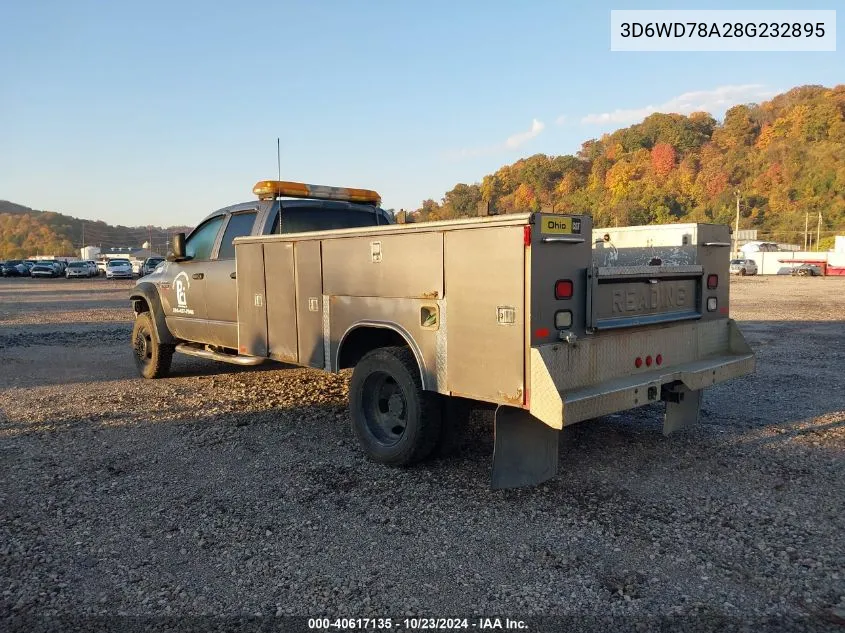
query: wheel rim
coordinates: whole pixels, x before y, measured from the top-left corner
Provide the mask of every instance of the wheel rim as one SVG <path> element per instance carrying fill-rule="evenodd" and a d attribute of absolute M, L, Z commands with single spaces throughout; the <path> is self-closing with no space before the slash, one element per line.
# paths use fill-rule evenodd
<path fill-rule="evenodd" d="M 152 360 L 153 343 L 151 334 L 146 327 L 141 327 L 136 334 L 133 345 L 137 361 L 143 365 L 149 364 Z"/>
<path fill-rule="evenodd" d="M 393 446 L 401 440 L 407 427 L 408 415 L 408 409 L 406 397 L 401 388 L 389 373 L 382 372 L 373 372 L 364 382 L 362 387 L 363 395 L 363 413 L 368 432 L 381 444 L 385 446 Z"/>

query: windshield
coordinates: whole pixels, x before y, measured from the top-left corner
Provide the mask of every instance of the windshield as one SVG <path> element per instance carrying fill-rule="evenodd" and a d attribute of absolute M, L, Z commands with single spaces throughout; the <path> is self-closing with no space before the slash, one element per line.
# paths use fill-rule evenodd
<path fill-rule="evenodd" d="M 730 261 L 731 265 L 740 265 L 744 263 L 744 260 L 737 259 Z"/>
<path fill-rule="evenodd" d="M 108 264 L 110 266 L 120 266 L 129 265 L 129 261 L 127 260 L 110 260 Z"/>
<path fill-rule="evenodd" d="M 73 268 L 81 268 L 89 266 L 85 263 L 79 262 L 73 262 L 68 265 L 68 267 Z"/>

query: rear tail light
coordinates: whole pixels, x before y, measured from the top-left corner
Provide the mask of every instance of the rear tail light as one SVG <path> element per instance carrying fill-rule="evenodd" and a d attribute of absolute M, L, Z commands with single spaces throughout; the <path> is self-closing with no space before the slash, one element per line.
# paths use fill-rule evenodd
<path fill-rule="evenodd" d="M 545 338 L 549 336 L 551 331 L 547 328 L 537 328 L 539 329 L 535 329 L 534 333 L 535 337 L 540 338 Z"/>
<path fill-rule="evenodd" d="M 711 290 L 718 288 L 718 275 L 714 274 L 710 274 L 707 278 L 707 288 Z"/>
<path fill-rule="evenodd" d="M 555 299 L 570 299 L 573 295 L 573 282 L 570 280 L 558 280 L 555 285 Z"/>

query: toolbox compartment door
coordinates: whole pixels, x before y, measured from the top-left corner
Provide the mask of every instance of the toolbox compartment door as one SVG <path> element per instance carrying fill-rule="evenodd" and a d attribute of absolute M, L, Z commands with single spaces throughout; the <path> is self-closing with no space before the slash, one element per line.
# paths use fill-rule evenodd
<path fill-rule="evenodd" d="M 238 354 L 254 356 L 267 356 L 267 312 L 264 269 L 264 246 L 259 243 L 236 245 L 237 308 L 238 322 Z"/>

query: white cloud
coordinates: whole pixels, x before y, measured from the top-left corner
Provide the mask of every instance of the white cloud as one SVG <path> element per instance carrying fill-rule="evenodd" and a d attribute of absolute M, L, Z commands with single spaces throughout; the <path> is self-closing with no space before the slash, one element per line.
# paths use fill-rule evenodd
<path fill-rule="evenodd" d="M 537 136 L 545 129 L 545 124 L 541 121 L 535 118 L 532 122 L 531 126 L 529 130 L 513 134 L 507 138 L 504 142 L 490 145 L 472 148 L 465 148 L 455 151 L 447 152 L 447 156 L 453 159 L 472 157 L 495 154 L 503 151 L 516 149 Z"/>
<path fill-rule="evenodd" d="M 582 124 L 600 124 L 607 123 L 622 124 L 637 123 L 654 112 L 688 114 L 698 111 L 704 111 L 713 114 L 720 114 L 734 105 L 758 101 L 774 95 L 774 91 L 766 89 L 762 84 L 723 85 L 711 90 L 694 91 L 681 94 L 657 106 L 649 105 L 644 107 L 631 109 L 619 109 L 609 112 L 589 114 L 581 119 Z"/>
<path fill-rule="evenodd" d="M 562 125 L 567 122 L 568 118 L 565 114 L 561 114 L 563 115 L 558 116 L 555 122 L 557 126 L 558 125 Z"/>
<path fill-rule="evenodd" d="M 510 149 L 514 149 L 520 146 L 529 140 L 539 135 L 545 127 L 545 124 L 535 118 L 532 120 L 532 124 L 530 130 L 512 135 L 505 142 L 505 146 Z"/>

